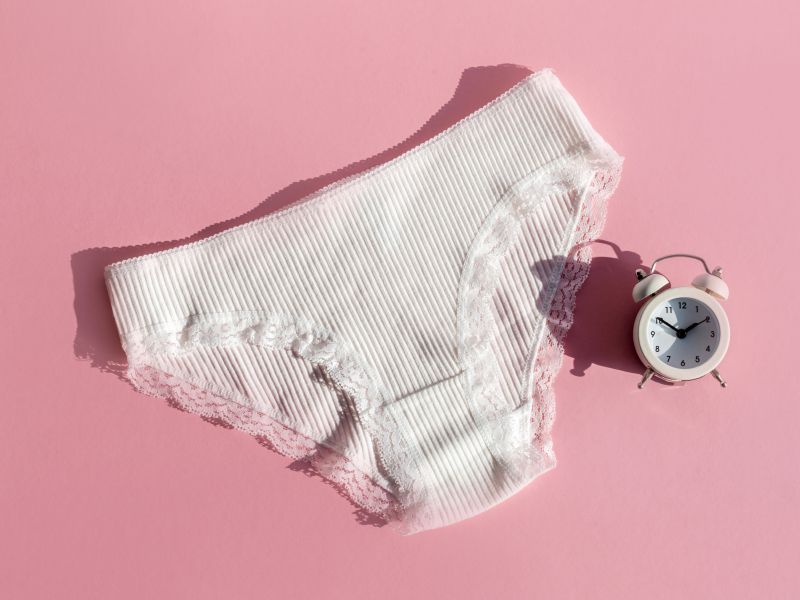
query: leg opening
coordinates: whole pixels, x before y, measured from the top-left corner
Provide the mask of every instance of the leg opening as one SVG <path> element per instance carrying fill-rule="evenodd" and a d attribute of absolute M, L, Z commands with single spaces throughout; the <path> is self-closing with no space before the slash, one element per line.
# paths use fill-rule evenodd
<path fill-rule="evenodd" d="M 563 339 L 571 325 L 576 294 L 588 274 L 591 254 L 588 244 L 598 236 L 604 224 L 606 203 L 619 181 L 622 158 L 605 148 L 581 148 L 521 180 L 500 200 L 474 242 L 464 270 L 459 301 L 459 352 L 465 367 L 472 408 L 492 452 L 518 488 L 556 464 L 550 433 L 556 415 L 553 385 L 563 358 Z"/>
<path fill-rule="evenodd" d="M 384 476 L 374 438 L 363 426 L 351 394 L 365 392 L 366 375 L 357 371 L 357 364 L 342 352 L 330 334 L 303 321 L 274 316 L 256 315 L 231 317 L 195 315 L 188 322 L 165 324 L 127 334 L 123 341 L 129 361 L 127 375 L 137 389 L 147 394 L 164 398 L 173 406 L 198 415 L 212 423 L 240 430 L 253 436 L 260 444 L 295 460 L 289 468 L 323 478 L 360 509 L 355 515 L 361 523 L 380 525 L 396 519 L 398 508 L 392 482 Z"/>

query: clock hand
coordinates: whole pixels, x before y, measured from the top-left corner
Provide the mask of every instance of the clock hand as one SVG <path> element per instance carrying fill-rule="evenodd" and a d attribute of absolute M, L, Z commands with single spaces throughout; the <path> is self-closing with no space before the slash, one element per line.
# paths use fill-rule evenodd
<path fill-rule="evenodd" d="M 657 317 L 655 322 L 666 325 L 677 333 L 679 333 L 680 330 L 675 327 L 671 324 L 660 317 Z"/>
<path fill-rule="evenodd" d="M 685 333 L 687 333 L 699 325 L 706 322 L 710 321 L 710 317 L 707 317 L 699 322 L 698 322 L 691 325 L 684 330 Z"/>

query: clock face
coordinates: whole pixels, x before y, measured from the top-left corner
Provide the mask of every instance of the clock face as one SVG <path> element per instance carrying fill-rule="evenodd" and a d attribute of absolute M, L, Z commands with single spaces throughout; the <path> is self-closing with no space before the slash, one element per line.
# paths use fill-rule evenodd
<path fill-rule="evenodd" d="M 700 300 L 688 297 L 675 297 L 660 302 L 655 306 L 647 323 L 646 340 L 651 350 L 664 364 L 677 369 L 689 369 L 702 366 L 715 354 L 721 339 L 719 321 L 713 310 L 706 304 Z"/>

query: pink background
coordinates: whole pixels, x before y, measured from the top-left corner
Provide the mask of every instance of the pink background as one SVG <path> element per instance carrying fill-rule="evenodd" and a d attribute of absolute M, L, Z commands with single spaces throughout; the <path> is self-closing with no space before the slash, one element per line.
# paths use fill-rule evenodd
<path fill-rule="evenodd" d="M 489 2 L 317 3 L 281 2 L 6 2 L 0 6 L 0 189 L 3 219 L 0 239 L 2 416 L 0 423 L 0 595 L 7 598 L 587 598 L 787 598 L 800 596 L 800 493 L 797 367 L 797 191 L 800 88 L 797 3 Z M 627 159 L 590 278 L 581 294 L 557 387 L 558 413 L 554 434 L 559 466 L 500 507 L 458 525 L 409 537 L 359 522 L 354 508 L 335 491 L 249 438 L 140 395 L 118 377 L 123 359 L 101 278 L 109 262 L 200 237 L 268 213 L 338 178 L 386 160 L 441 130 L 519 80 L 527 71 L 552 66 L 602 135 Z M 731 386 L 725 391 L 709 378 L 679 388 L 653 383 L 638 391 L 640 368 L 628 338 L 635 309 L 629 297 L 634 267 L 663 253 L 695 252 L 724 267 L 733 294 L 726 305 L 733 328 L 731 351 L 721 367 Z M 676 283 L 687 283 L 698 267 L 681 261 L 665 265 Z"/>

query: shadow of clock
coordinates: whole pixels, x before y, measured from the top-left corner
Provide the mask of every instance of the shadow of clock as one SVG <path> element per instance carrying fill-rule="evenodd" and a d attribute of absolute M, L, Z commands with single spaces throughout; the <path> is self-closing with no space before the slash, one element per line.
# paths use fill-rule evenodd
<path fill-rule="evenodd" d="M 643 267 L 639 253 L 624 251 L 612 242 L 600 239 L 592 245 L 605 244 L 614 250 L 615 256 L 597 256 L 592 259 L 589 275 L 577 294 L 573 322 L 564 338 L 565 368 L 572 361 L 569 371 L 574 376 L 583 377 L 591 367 L 595 365 L 641 375 L 645 370 L 634 349 L 632 337 L 633 324 L 640 305 L 632 302 L 631 291 L 635 281 L 635 269 Z M 563 324 L 549 318 L 548 325 L 556 336 L 563 334 Z M 538 264 L 536 272 L 550 272 L 552 265 Z M 573 258 L 567 257 L 566 270 Z M 667 384 L 654 377 L 654 382 Z M 640 380 L 638 376 L 634 384 Z"/>

